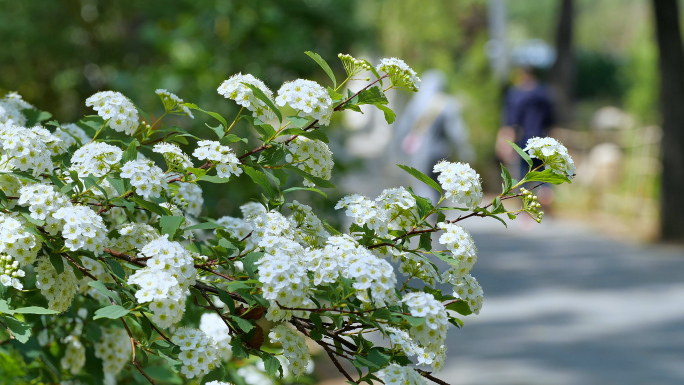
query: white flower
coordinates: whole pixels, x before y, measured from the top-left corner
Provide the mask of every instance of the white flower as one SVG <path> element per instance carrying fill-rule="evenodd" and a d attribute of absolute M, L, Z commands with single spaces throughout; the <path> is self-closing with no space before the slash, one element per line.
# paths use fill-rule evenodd
<path fill-rule="evenodd" d="M 396 58 L 383 58 L 375 69 L 379 72 L 384 72 L 388 74 L 391 81 L 394 86 L 407 89 L 411 91 L 417 92 L 420 86 L 421 81 L 414 70 L 411 69 L 403 60 Z"/>
<path fill-rule="evenodd" d="M 220 360 L 216 344 L 202 331 L 185 327 L 179 327 L 171 338 L 172 342 L 179 346 L 181 351 L 177 358 L 182 361 L 181 373 L 187 378 L 201 377 L 220 365 Z"/>
<path fill-rule="evenodd" d="M 105 377 L 105 385 L 117 385 L 116 376 L 131 359 L 131 346 L 130 339 L 125 329 L 121 328 L 102 328 L 102 335 L 99 341 L 95 342 L 94 346 L 95 350 L 94 355 L 102 360 L 103 370 Z"/>
<path fill-rule="evenodd" d="M 205 313 L 201 315 L 199 329 L 209 337 L 215 344 L 217 346 L 220 358 L 224 361 L 230 360 L 232 356 L 232 348 L 230 344 L 231 338 L 228 327 L 218 314 L 211 312 L 213 313 Z"/>
<path fill-rule="evenodd" d="M 325 88 L 313 81 L 302 79 L 298 79 L 294 81 L 284 83 L 279 90 L 276 99 L 276 105 L 281 106 L 288 105 L 297 111 L 297 115 L 303 117 L 311 117 L 319 121 L 319 124 L 328 126 L 333 112 L 333 107 L 332 100 Z"/>
<path fill-rule="evenodd" d="M 109 126 L 118 132 L 123 132 L 130 136 L 134 135 L 139 125 L 139 117 L 137 109 L 131 101 L 119 92 L 109 91 L 103 91 L 97 93 L 86 99 L 86 107 L 92 107 L 105 121 L 109 121 Z"/>
<path fill-rule="evenodd" d="M 528 140 L 526 146 L 523 150 L 528 152 L 531 158 L 538 158 L 550 168 L 554 173 L 571 177 L 575 176 L 575 167 L 574 162 L 568 153 L 568 149 L 555 139 L 547 137 L 545 138 L 535 137 Z"/>
<path fill-rule="evenodd" d="M 60 208 L 64 207 L 71 206 L 69 199 L 63 194 L 54 190 L 53 186 L 42 184 L 35 184 L 22 187 L 19 192 L 19 199 L 17 203 L 23 206 L 29 206 L 30 216 L 37 220 L 45 220 L 47 216 L 51 215 Z"/>
<path fill-rule="evenodd" d="M 85 364 L 85 348 L 78 338 L 74 336 L 68 336 L 64 341 L 66 346 L 64 355 L 60 361 L 62 368 L 74 375 L 78 374 Z"/>
<path fill-rule="evenodd" d="M 153 148 L 153 152 L 162 154 L 170 169 L 177 170 L 184 170 L 190 167 L 194 167 L 190 159 L 176 144 L 168 143 L 157 143 Z"/>
<path fill-rule="evenodd" d="M 445 245 L 453 254 L 455 261 L 448 273 L 451 276 L 463 276 L 467 274 L 472 270 L 473 266 L 477 260 L 477 250 L 471 235 L 463 228 L 456 224 L 441 222 L 437 226 L 445 232 L 439 237 L 439 243 Z"/>
<path fill-rule="evenodd" d="M 242 169 L 240 167 L 240 161 L 228 146 L 223 146 L 217 141 L 212 141 L 204 140 L 198 142 L 198 146 L 193 153 L 194 156 L 201 160 L 207 160 L 213 162 L 216 166 L 218 176 L 228 178 L 232 175 L 238 176 L 242 173 Z"/>
<path fill-rule="evenodd" d="M 103 176 L 110 172 L 113 165 L 118 164 L 122 157 L 123 151 L 117 147 L 101 142 L 93 142 L 87 144 L 75 151 L 71 159 L 71 165 L 70 170 L 78 172 L 79 177 L 85 177 L 91 174 L 97 177 Z"/>
<path fill-rule="evenodd" d="M 412 368 L 401 366 L 393 363 L 381 370 L 379 374 L 385 385 L 425 385 L 426 383 L 422 376 Z"/>
<path fill-rule="evenodd" d="M 9 165 L 9 170 L 13 169 L 18 169 L 24 171 L 32 170 L 34 176 L 49 172 L 53 166 L 51 158 L 51 151 L 43 137 L 33 130 L 17 126 L 9 126 L 0 126 L 0 145 L 4 151 L 0 159 L 0 163 Z"/>
<path fill-rule="evenodd" d="M 32 264 L 35 260 L 42 245 L 41 241 L 31 233 L 27 231 L 27 223 L 25 219 L 19 216 L 11 216 L 4 214 L 0 214 L 0 253 L 6 254 L 15 260 L 21 266 Z"/>
<path fill-rule="evenodd" d="M 133 160 L 125 163 L 121 170 L 120 177 L 129 179 L 132 186 L 136 188 L 136 193 L 141 196 L 147 199 L 151 197 L 159 197 L 161 192 L 167 189 L 168 185 L 164 172 L 151 161 L 145 160 Z"/>
<path fill-rule="evenodd" d="M 467 302 L 471 311 L 476 314 L 478 314 L 482 307 L 483 301 L 483 290 L 475 278 L 468 274 L 461 277 L 454 277 L 449 281 L 453 286 L 454 291 L 453 295 Z"/>
<path fill-rule="evenodd" d="M 65 240 L 65 246 L 72 251 L 83 249 L 99 253 L 102 249 L 106 240 L 107 230 L 103 219 L 87 206 L 76 205 L 59 208 L 51 217 L 61 221 L 61 235 Z"/>
<path fill-rule="evenodd" d="M 235 100 L 237 104 L 253 112 L 253 116 L 258 118 L 263 121 L 275 118 L 275 113 L 261 100 L 254 96 L 252 89 L 242 83 L 246 83 L 254 86 L 260 90 L 272 101 L 273 95 L 272 91 L 260 80 L 249 74 L 243 75 L 239 73 L 222 82 L 217 91 L 221 95 L 229 99 Z"/>
<path fill-rule="evenodd" d="M 63 124 L 55 130 L 54 135 L 60 139 L 63 143 L 64 148 L 70 148 L 71 146 L 79 144 L 82 145 L 86 144 L 92 140 L 85 132 L 82 128 L 73 123 L 69 123 L 67 124 Z"/>
<path fill-rule="evenodd" d="M 295 230 L 295 236 L 298 241 L 314 246 L 323 245 L 330 235 L 319 218 L 314 213 L 310 206 L 302 204 L 295 200 L 291 203 L 286 204 L 286 207 L 293 211 L 290 219 L 293 223 Z"/>
<path fill-rule="evenodd" d="M 327 145 L 321 141 L 309 139 L 304 137 L 299 136 L 290 143 L 289 148 L 290 154 L 286 154 L 286 162 L 291 163 L 295 163 L 295 166 L 309 174 L 327 180 L 331 178 L 334 163 L 332 153 Z M 310 187 L 315 187 L 315 184 L 305 179 L 303 184 Z"/>
<path fill-rule="evenodd" d="M 164 89 L 158 89 L 154 92 L 160 97 L 165 108 L 165 112 L 178 115 L 186 115 L 193 119 L 195 118 L 191 111 L 187 106 L 182 105 L 183 101 L 176 95 Z"/>
<path fill-rule="evenodd" d="M 305 373 L 309 362 L 311 358 L 304 336 L 283 324 L 280 324 L 272 328 L 269 334 L 270 341 L 273 343 L 278 342 L 282 344 L 283 354 L 287 359 L 289 363 L 289 368 L 296 378 Z"/>
<path fill-rule="evenodd" d="M 22 126 L 26 124 L 27 119 L 21 111 L 25 109 L 30 109 L 34 108 L 33 106 L 23 100 L 21 96 L 15 92 L 8 92 L 0 101 L 0 125 L 4 124 L 13 125 L 18 125 Z"/>
<path fill-rule="evenodd" d="M 202 190 L 197 184 L 191 183 L 180 183 L 177 191 L 171 200 L 174 204 L 180 207 L 189 215 L 196 217 L 200 215 L 203 207 L 204 199 L 202 194 Z"/>
<path fill-rule="evenodd" d="M 472 209 L 480 205 L 483 195 L 479 174 L 466 163 L 453 163 L 445 161 L 440 161 L 434 167 L 433 172 L 439 173 L 438 180 L 442 188 L 445 192 L 445 197 L 455 203 L 463 204 Z"/>
<path fill-rule="evenodd" d="M 61 274 L 56 271 L 49 259 L 45 258 L 41 258 L 34 270 L 36 274 L 36 286 L 48 301 L 48 308 L 60 312 L 66 311 L 69 307 L 77 290 L 76 278 L 74 273 L 67 261 L 63 260 L 64 269 Z"/>

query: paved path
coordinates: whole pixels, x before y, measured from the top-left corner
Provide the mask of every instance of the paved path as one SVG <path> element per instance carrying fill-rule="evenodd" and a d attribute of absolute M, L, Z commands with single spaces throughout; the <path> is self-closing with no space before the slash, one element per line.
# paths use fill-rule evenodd
<path fill-rule="evenodd" d="M 529 227 L 516 223 L 507 229 L 492 219 L 472 218 L 462 223 L 474 234 L 480 257 L 473 272 L 485 291 L 485 303 L 480 315 L 464 317 L 465 327 L 460 330 L 451 328 L 448 341 L 448 362 L 439 377 L 453 384 L 541 385 L 684 384 L 684 248 L 669 246 L 643 246 L 609 239 L 564 222 L 545 221 L 540 225 L 528 222 Z"/>

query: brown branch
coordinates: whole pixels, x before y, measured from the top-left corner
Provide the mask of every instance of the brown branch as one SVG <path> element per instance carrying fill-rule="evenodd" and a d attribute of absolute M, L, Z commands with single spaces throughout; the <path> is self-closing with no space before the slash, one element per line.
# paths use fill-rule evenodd
<path fill-rule="evenodd" d="M 414 368 L 414 370 L 424 377 L 438 384 L 443 385 L 450 385 L 450 384 L 431 375 L 431 372 L 424 371 L 420 369 Z"/>
<path fill-rule="evenodd" d="M 132 363 L 141 374 L 148 380 L 150 384 L 154 385 L 155 383 L 143 370 L 140 364 L 136 359 L 136 344 L 137 342 L 133 336 L 127 324 L 123 318 L 120 318 L 129 336 L 131 342 L 132 350 Z"/>
<path fill-rule="evenodd" d="M 60 255 L 66 259 L 85 275 L 92 279 L 95 281 L 99 280 L 96 277 L 91 274 L 89 270 L 81 266 L 76 262 L 72 259 L 65 252 Z"/>

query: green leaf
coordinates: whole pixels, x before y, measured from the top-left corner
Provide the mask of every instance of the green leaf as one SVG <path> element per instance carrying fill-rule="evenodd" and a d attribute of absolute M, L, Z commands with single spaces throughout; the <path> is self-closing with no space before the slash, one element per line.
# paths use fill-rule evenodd
<path fill-rule="evenodd" d="M 489 215 L 487 216 L 495 219 L 496 219 L 502 223 L 506 228 L 507 226 L 507 222 L 506 224 L 505 220 L 500 217 L 496 215 Z"/>
<path fill-rule="evenodd" d="M 137 144 L 138 144 L 136 140 L 133 140 L 129 145 L 127 149 L 122 155 L 121 164 L 123 165 L 130 161 L 137 160 Z"/>
<path fill-rule="evenodd" d="M 344 95 L 341 94 L 336 92 L 333 88 L 329 87 L 327 87 L 327 91 L 333 102 L 334 103 L 338 101 L 340 101 L 344 99 Z"/>
<path fill-rule="evenodd" d="M 182 103 L 182 105 L 187 107 L 191 109 L 197 110 L 205 113 L 213 117 L 219 121 L 224 127 L 228 127 L 226 120 L 219 114 L 210 111 L 206 111 L 200 108 L 195 104 L 191 103 Z"/>
<path fill-rule="evenodd" d="M 442 195 L 442 190 L 438 183 L 429 177 L 418 170 L 414 168 L 407 166 L 398 164 L 397 166 L 399 167 L 414 177 L 437 191 Z"/>
<path fill-rule="evenodd" d="M 425 318 L 423 317 L 417 317 L 406 315 L 402 315 L 402 318 L 407 321 L 413 326 L 419 326 L 425 323 Z"/>
<path fill-rule="evenodd" d="M 253 95 L 265 103 L 276 115 L 280 123 L 282 123 L 282 115 L 278 108 L 275 105 L 268 96 L 263 93 L 260 89 L 255 86 L 251 84 L 245 83 L 243 82 L 242 84 L 248 87 L 253 91 Z"/>
<path fill-rule="evenodd" d="M 303 177 L 313 183 L 317 186 L 323 188 L 335 188 L 335 185 L 334 185 L 328 181 L 321 178 L 309 174 L 293 165 L 287 165 L 282 167 L 293 172 Z"/>
<path fill-rule="evenodd" d="M 267 177 L 262 173 L 248 166 L 243 166 L 245 173 L 256 183 L 262 188 L 271 199 L 275 198 L 275 191 Z"/>
<path fill-rule="evenodd" d="M 198 181 L 204 181 L 212 183 L 220 184 L 229 182 L 231 178 L 226 178 L 217 176 L 209 175 L 205 175 L 199 178 L 198 177 Z"/>
<path fill-rule="evenodd" d="M 51 253 L 49 257 L 51 263 L 55 269 L 58 274 L 62 274 L 64 270 L 64 262 L 61 255 Z"/>
<path fill-rule="evenodd" d="M 462 300 L 458 300 L 460 301 L 453 302 L 446 306 L 446 309 L 454 311 L 462 315 L 466 316 L 472 314 L 472 312 L 469 307 L 468 303 Z"/>
<path fill-rule="evenodd" d="M 227 134 L 219 141 L 221 145 L 226 145 L 240 141 L 242 141 L 246 143 L 248 142 L 248 138 L 242 138 L 234 134 Z"/>
<path fill-rule="evenodd" d="M 283 191 L 283 194 L 290 192 L 303 190 L 312 191 L 320 194 L 327 198 L 327 195 L 319 189 L 306 187 L 292 187 Z"/>
<path fill-rule="evenodd" d="M 319 129 L 314 129 L 306 131 L 302 129 L 295 128 L 291 128 L 283 131 L 283 135 L 296 135 L 305 137 L 313 140 L 317 140 L 321 141 L 325 143 L 329 143 L 329 139 L 325 132 Z"/>
<path fill-rule="evenodd" d="M 223 125 L 221 124 L 217 125 L 219 126 L 214 127 L 206 123 L 204 124 L 213 131 L 217 135 L 219 140 L 220 140 L 224 137 L 225 133 L 225 129 Z"/>
<path fill-rule="evenodd" d="M 429 233 L 424 233 L 420 235 L 419 242 L 419 248 L 427 251 L 431 251 L 432 249 L 432 243 L 431 238 Z"/>
<path fill-rule="evenodd" d="M 236 310 L 235 306 L 235 302 L 233 298 L 226 292 L 223 290 L 218 290 L 218 294 L 221 301 L 228 307 L 229 311 L 231 314 L 235 314 Z"/>
<path fill-rule="evenodd" d="M 528 164 L 530 168 L 531 169 L 533 162 L 529 155 L 525 152 L 518 146 L 514 143 L 508 140 L 507 141 L 511 146 Z"/>
<path fill-rule="evenodd" d="M 384 113 L 384 115 L 385 119 L 388 124 L 392 124 L 395 121 L 396 117 L 396 113 L 388 107 L 387 106 L 380 103 L 375 103 L 375 106 Z"/>
<path fill-rule="evenodd" d="M 129 310 L 121 306 L 117 305 L 112 305 L 96 310 L 93 318 L 94 320 L 102 318 L 117 319 L 129 314 Z"/>
<path fill-rule="evenodd" d="M 376 76 L 377 79 L 381 79 L 382 76 L 379 74 L 375 68 L 371 63 L 364 59 L 360 59 L 363 60 L 365 62 L 370 69 L 372 73 Z M 382 88 L 383 84 L 383 80 L 379 80 L 380 85 Z"/>
<path fill-rule="evenodd" d="M 310 121 L 306 118 L 301 117 L 297 116 L 288 116 L 287 118 L 295 127 L 302 128 L 308 125 Z"/>
<path fill-rule="evenodd" d="M 125 194 L 126 192 L 125 186 L 124 182 L 120 179 L 116 178 L 108 177 L 106 179 L 112 186 L 120 196 Z M 63 191 L 61 192 L 65 193 L 67 192 Z M 73 188 L 73 185 L 70 187 Z M 67 184 L 65 187 L 68 186 Z"/>
<path fill-rule="evenodd" d="M 39 314 L 43 315 L 54 314 L 58 314 L 59 312 L 54 310 L 36 306 L 30 306 L 28 307 L 27 307 L 15 309 L 13 311 L 14 314 L 20 313 L 18 314 Z"/>
<path fill-rule="evenodd" d="M 255 122 L 254 127 L 257 132 L 261 135 L 261 139 L 265 142 L 272 138 L 275 134 L 276 132 L 271 125 L 262 122 L 261 124 L 260 124 L 256 122 L 261 122 L 259 119 L 255 118 L 254 120 Z"/>
<path fill-rule="evenodd" d="M 203 222 L 205 223 L 201 223 L 183 228 L 182 231 L 203 229 L 213 229 L 218 228 L 223 226 L 219 224 L 214 222 Z"/>
<path fill-rule="evenodd" d="M 458 266 L 459 262 L 456 258 L 454 258 L 452 254 L 445 253 L 439 252 L 434 252 L 433 254 L 441 260 L 453 266 Z"/>
<path fill-rule="evenodd" d="M 153 202 L 147 201 L 140 197 L 136 196 L 130 198 L 135 203 L 140 207 L 158 215 L 162 216 L 171 214 L 169 213 L 171 212 L 166 210 L 157 204 Z"/>
<path fill-rule="evenodd" d="M 207 170 L 200 168 L 199 168 L 190 167 L 186 170 L 196 176 L 198 179 L 202 177 L 207 174 L 208 170 Z"/>
<path fill-rule="evenodd" d="M 317 63 L 320 65 L 333 82 L 333 88 L 337 88 L 336 79 L 332 70 L 328 64 L 319 54 L 311 52 L 312 51 L 306 51 L 305 54 L 312 58 Z"/>
<path fill-rule="evenodd" d="M 277 372 L 280 372 L 280 378 L 284 374 L 279 360 L 273 356 L 265 352 L 261 357 L 264 363 L 265 370 L 269 377 L 275 378 Z"/>
<path fill-rule="evenodd" d="M 203 385 L 209 382 L 216 381 L 222 381 L 226 379 L 226 371 L 224 366 L 220 365 L 211 371 L 206 375 L 202 378 L 201 385 Z M 166 379 L 171 377 L 159 379 L 165 381 Z M 223 381 L 219 383 L 224 383 Z"/>
<path fill-rule="evenodd" d="M 118 261 L 111 259 L 110 259 L 106 261 L 116 276 L 122 279 L 122 280 L 126 278 L 126 275 L 124 269 Z"/>
<path fill-rule="evenodd" d="M 361 91 L 358 95 L 358 101 L 355 103 L 359 105 L 366 104 L 379 104 L 383 105 L 388 103 L 388 101 L 381 89 L 377 87 L 372 87 Z"/>
<path fill-rule="evenodd" d="M 37 110 L 38 109 L 24 109 L 20 112 L 28 119 L 24 125 L 26 127 L 32 127 L 36 125 L 41 122 L 45 121 L 51 118 L 53 116 L 49 112 Z"/>
<path fill-rule="evenodd" d="M 544 182 L 554 184 L 571 183 L 571 180 L 567 176 L 563 175 L 557 174 L 550 169 L 546 169 L 540 172 L 532 171 L 526 174 L 524 180 L 528 182 L 536 181 L 537 182 Z"/>
<path fill-rule="evenodd" d="M 509 172 L 506 168 L 503 163 L 501 163 L 502 173 L 501 173 L 503 184 L 502 190 L 502 194 L 507 194 L 513 185 L 511 176 Z"/>
<path fill-rule="evenodd" d="M 173 239 L 176 233 L 182 224 L 185 220 L 185 218 L 181 216 L 169 216 L 163 215 L 165 216 L 161 216 L 159 221 L 161 229 L 161 234 L 169 234 L 169 239 Z"/>
<path fill-rule="evenodd" d="M 491 212 L 493 214 L 497 214 L 505 212 L 505 209 L 503 205 L 499 196 L 498 196 L 494 199 Z"/>
<path fill-rule="evenodd" d="M 121 300 L 118 294 L 108 289 L 103 282 L 97 281 L 90 281 L 89 283 L 88 281 L 88 286 L 92 287 L 102 294 L 111 298 L 115 300 L 120 303 L 122 301 Z"/>
<path fill-rule="evenodd" d="M 23 344 L 26 343 L 31 335 L 31 326 L 11 316 L 4 316 L 3 321 L 7 328 L 9 329 L 16 340 Z"/>

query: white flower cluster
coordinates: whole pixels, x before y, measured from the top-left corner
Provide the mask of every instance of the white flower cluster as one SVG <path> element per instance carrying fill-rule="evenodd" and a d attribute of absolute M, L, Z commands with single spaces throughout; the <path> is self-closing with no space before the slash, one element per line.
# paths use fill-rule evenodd
<path fill-rule="evenodd" d="M 0 164 L 8 166 L 12 168 L 24 171 L 32 170 L 33 176 L 37 176 L 43 173 L 49 172 L 53 166 L 51 156 L 51 152 L 44 140 L 35 130 L 17 126 L 6 126 L 0 126 L 0 145 L 4 152 L 0 159 Z M 52 136 L 56 140 L 60 139 Z"/>
<path fill-rule="evenodd" d="M 65 348 L 64 355 L 60 362 L 63 369 L 68 371 L 74 375 L 78 374 L 85 364 L 85 348 L 79 339 L 74 336 L 69 336 L 64 340 Z"/>
<path fill-rule="evenodd" d="M 433 171 L 440 174 L 438 180 L 442 188 L 445 192 L 445 197 L 455 203 L 463 204 L 472 209 L 480 205 L 483 193 L 479 174 L 466 163 L 453 163 L 445 161 L 440 161 L 434 166 Z"/>
<path fill-rule="evenodd" d="M 94 344 L 95 351 L 94 355 L 102 360 L 104 376 L 104 381 L 105 385 L 117 385 L 116 376 L 129 361 L 132 353 L 130 340 L 126 330 L 119 328 L 102 328 L 102 334 L 100 340 Z"/>
<path fill-rule="evenodd" d="M 220 360 L 217 348 L 211 339 L 206 336 L 202 331 L 185 327 L 179 327 L 171 338 L 172 342 L 180 347 L 180 351 L 179 358 L 183 364 L 180 372 L 187 378 L 201 377 L 220 365 Z"/>
<path fill-rule="evenodd" d="M 232 356 L 232 348 L 230 344 L 231 338 L 228 327 L 219 315 L 215 313 L 203 313 L 200 319 L 199 329 L 214 342 L 218 350 L 219 357 L 226 362 L 230 360 Z"/>
<path fill-rule="evenodd" d="M 330 235 L 319 218 L 314 213 L 310 206 L 302 204 L 295 200 L 293 202 L 285 205 L 293 212 L 290 220 L 293 222 L 296 239 L 301 242 L 313 246 L 318 246 L 325 243 L 325 242 Z"/>
<path fill-rule="evenodd" d="M 129 179 L 132 186 L 136 188 L 136 194 L 140 195 L 147 199 L 151 197 L 159 197 L 161 192 L 168 187 L 163 170 L 156 166 L 152 161 L 146 160 L 133 160 L 125 163 L 121 170 L 120 177 Z"/>
<path fill-rule="evenodd" d="M 84 177 L 92 174 L 97 177 L 103 176 L 110 172 L 113 166 L 119 163 L 124 152 L 118 147 L 101 142 L 93 142 L 87 144 L 75 151 L 71 159 L 71 165 L 70 170 L 78 172 L 79 177 Z"/>
<path fill-rule="evenodd" d="M 439 243 L 446 246 L 449 251 L 451 251 L 456 261 L 456 265 L 452 264 L 450 274 L 458 276 L 463 276 L 470 273 L 477 259 L 477 250 L 474 242 L 470 234 L 462 227 L 456 224 L 441 222 L 436 225 L 445 232 L 439 237 Z"/>
<path fill-rule="evenodd" d="M 175 144 L 169 143 L 158 143 L 153 147 L 153 151 L 156 153 L 162 154 L 170 170 L 184 170 L 188 168 L 193 166 L 191 159 Z"/>
<path fill-rule="evenodd" d="M 197 143 L 198 147 L 194 150 L 193 155 L 201 160 L 207 160 L 213 162 L 216 166 L 218 176 L 228 178 L 232 175 L 238 176 L 242 173 L 242 169 L 240 167 L 240 161 L 228 146 L 223 146 L 217 141 L 212 141 L 204 140 Z"/>
<path fill-rule="evenodd" d="M 89 271 L 91 275 L 95 277 L 97 281 L 104 283 L 114 283 L 114 278 L 106 271 L 101 262 L 85 256 L 80 256 L 82 266 Z M 99 301 L 107 301 L 109 297 L 107 297 L 96 289 L 87 284 L 93 280 L 88 276 L 84 275 L 77 283 L 81 293 L 87 294 Z"/>
<path fill-rule="evenodd" d="M 332 153 L 327 145 L 321 141 L 309 139 L 304 137 L 299 136 L 290 143 L 289 148 L 290 153 L 286 155 L 286 162 L 293 163 L 300 169 L 311 175 L 327 180 L 331 178 L 334 163 Z M 310 187 L 315 187 L 315 184 L 305 179 L 304 184 Z"/>
<path fill-rule="evenodd" d="M 19 268 L 19 263 L 13 259 L 10 255 L 4 255 L 0 254 L 0 284 L 6 287 L 13 287 L 18 290 L 23 290 L 23 285 L 18 278 L 25 277 L 25 272 Z"/>
<path fill-rule="evenodd" d="M 14 217 L 4 214 L 0 214 L 0 253 L 6 254 L 10 256 L 19 263 L 20 266 L 31 264 L 35 261 L 42 244 L 33 234 L 27 231 L 27 227 L 24 219 L 19 216 Z"/>
<path fill-rule="evenodd" d="M 69 148 L 80 143 L 82 145 L 86 144 L 92 140 L 85 132 L 82 128 L 73 123 L 69 123 L 67 124 L 63 124 L 55 130 L 54 135 L 60 139 L 63 143 L 63 148 Z"/>
<path fill-rule="evenodd" d="M 197 184 L 191 183 L 180 183 L 179 186 L 178 191 L 173 195 L 172 202 L 183 209 L 187 214 L 196 217 L 200 215 L 202 210 L 204 201 L 202 189 Z"/>
<path fill-rule="evenodd" d="M 297 111 L 298 116 L 305 117 L 311 117 L 319 121 L 319 124 L 328 126 L 333 112 L 333 105 L 332 100 L 325 88 L 313 81 L 302 79 L 298 79 L 293 81 L 284 83 L 279 90 L 276 99 L 276 104 L 281 107 L 287 104 Z"/>
<path fill-rule="evenodd" d="M 174 114 L 179 115 L 186 115 L 193 119 L 195 118 L 191 111 L 187 106 L 182 105 L 183 101 L 176 95 L 164 89 L 158 89 L 154 92 L 160 97 L 163 104 L 165 108 L 165 112 Z"/>
<path fill-rule="evenodd" d="M 249 74 L 242 75 L 241 73 L 232 76 L 227 80 L 223 81 L 217 90 L 219 94 L 229 99 L 235 100 L 237 104 L 253 112 L 253 116 L 263 121 L 275 118 L 275 113 L 269 108 L 265 102 L 255 96 L 251 88 L 242 83 L 251 84 L 260 90 L 273 102 L 273 92 L 260 80 Z"/>
<path fill-rule="evenodd" d="M 240 367 L 237 371 L 237 375 L 243 378 L 245 384 L 250 385 L 273 385 L 274 381 L 265 373 L 265 371 L 258 368 L 254 365 L 247 365 Z"/>
<path fill-rule="evenodd" d="M 412 368 L 398 365 L 393 363 L 379 372 L 379 376 L 383 381 L 385 385 L 425 385 L 426 383 L 422 376 Z"/>
<path fill-rule="evenodd" d="M 65 238 L 65 246 L 72 251 L 83 249 L 99 253 L 106 242 L 107 229 L 102 218 L 87 206 L 76 205 L 59 208 L 51 217 L 61 221 L 61 233 L 63 238 Z"/>
<path fill-rule="evenodd" d="M 34 269 L 36 276 L 36 286 L 48 301 L 48 307 L 61 313 L 68 309 L 78 288 L 76 284 L 77 280 L 73 271 L 66 261 L 63 260 L 64 269 L 62 273 L 58 273 L 48 258 L 41 258 Z"/>
<path fill-rule="evenodd" d="M 15 92 L 8 92 L 0 101 L 0 124 L 15 125 L 25 125 L 27 120 L 21 111 L 25 109 L 30 109 L 34 108 L 33 106 L 23 100 L 21 96 Z"/>
<path fill-rule="evenodd" d="M 359 74 L 363 72 L 370 71 L 372 68 L 368 61 L 364 60 L 357 59 L 348 54 L 344 54 L 340 53 L 338 57 L 342 62 L 348 77 L 351 77 Z"/>
<path fill-rule="evenodd" d="M 109 120 L 109 126 L 118 132 L 123 132 L 130 136 L 134 135 L 139 125 L 139 117 L 137 109 L 131 101 L 119 92 L 109 91 L 103 91 L 97 93 L 86 99 L 86 107 L 92 107 L 105 121 Z"/>
<path fill-rule="evenodd" d="M 368 303 L 372 300 L 377 306 L 389 305 L 396 301 L 395 289 L 396 279 L 392 266 L 386 261 L 377 257 L 367 249 L 359 245 L 347 235 L 329 237 L 325 248 L 314 250 L 306 255 L 308 270 L 313 273 L 315 286 L 324 283 L 329 284 L 335 282 L 341 274 L 344 278 L 351 278 L 355 280 L 352 286 L 357 289 L 356 296 L 361 300 Z M 370 289 L 372 297 L 368 296 L 367 290 Z"/>
<path fill-rule="evenodd" d="M 4 192 L 5 196 L 12 197 L 17 197 L 20 190 L 23 186 L 22 182 L 16 177 L 10 174 L 0 174 L 0 189 Z M 7 203 L 7 209 L 13 209 L 17 204 L 16 200 L 12 200 L 10 199 Z"/>
<path fill-rule="evenodd" d="M 232 236 L 240 240 L 244 239 L 246 243 L 245 251 L 250 251 L 254 249 L 258 242 L 255 242 L 255 238 L 251 237 L 252 236 L 247 237 L 254 229 L 246 219 L 225 216 L 218 219 L 216 222 L 225 227 L 225 230 Z"/>
<path fill-rule="evenodd" d="M 483 290 L 475 278 L 468 274 L 468 275 L 457 277 L 450 277 L 449 281 L 453 286 L 454 291 L 453 295 L 467 302 L 471 311 L 475 314 L 479 314 L 483 303 Z"/>
<path fill-rule="evenodd" d="M 147 244 L 159 237 L 158 231 L 150 225 L 143 223 L 124 223 L 118 226 L 118 232 L 120 236 L 109 240 L 109 248 L 126 253 L 134 250 L 143 248 Z"/>
<path fill-rule="evenodd" d="M 396 58 L 383 58 L 375 69 L 379 72 L 384 72 L 388 74 L 393 85 L 398 87 L 405 88 L 411 91 L 417 92 L 420 86 L 421 80 L 417 75 L 415 71 L 408 66 L 403 60 Z"/>
<path fill-rule="evenodd" d="M 64 153 L 68 148 L 64 142 L 56 135 L 55 135 L 48 130 L 40 126 L 36 126 L 29 129 L 32 133 L 37 135 L 40 139 L 52 153 L 54 155 L 58 155 Z"/>
<path fill-rule="evenodd" d="M 134 294 L 139 303 L 153 302 L 148 306 L 153 313 L 153 321 L 162 327 L 170 327 L 179 322 L 185 312 L 184 301 L 190 286 L 195 283 L 197 274 L 194 264 L 193 254 L 177 242 L 169 241 L 167 234 L 150 242 L 141 249 L 140 254 L 148 258 L 146 267 L 137 271 L 128 278 L 128 283 L 139 285 L 140 289 Z"/>
<path fill-rule="evenodd" d="M 278 342 L 282 344 L 283 350 L 283 354 L 287 359 L 289 363 L 289 368 L 296 378 L 305 373 L 309 362 L 311 358 L 304 336 L 284 324 L 280 324 L 272 328 L 269 334 L 270 341 L 274 343 Z"/>
<path fill-rule="evenodd" d="M 369 229 L 373 230 L 380 236 L 386 236 L 389 230 L 405 230 L 409 228 L 418 216 L 415 198 L 406 190 L 402 187 L 387 189 L 377 198 L 373 201 L 363 196 L 356 194 L 352 194 L 343 198 L 336 204 L 335 209 L 347 208 L 345 214 L 354 219 L 354 223 L 360 226 L 367 225 Z"/>
<path fill-rule="evenodd" d="M 444 343 L 448 329 L 448 319 L 446 311 L 444 307 L 440 302 L 436 300 L 432 294 L 420 292 L 414 292 L 405 295 L 402 300 L 407 306 L 412 316 L 425 318 L 425 322 L 417 326 L 412 326 L 410 333 L 417 343 L 427 348 L 441 348 Z"/>
<path fill-rule="evenodd" d="M 575 167 L 574 162 L 568 153 L 567 148 L 555 139 L 548 137 L 545 138 L 535 137 L 527 141 L 526 146 L 523 150 L 528 152 L 531 158 L 538 158 L 550 168 L 554 173 L 570 177 L 575 176 Z"/>
<path fill-rule="evenodd" d="M 29 206 L 30 216 L 37 220 L 46 220 L 47 217 L 53 214 L 59 209 L 63 207 L 71 206 L 69 199 L 63 194 L 54 190 L 53 186 L 44 184 L 34 184 L 22 187 L 19 192 L 19 197 L 18 204 L 24 206 Z"/>
<path fill-rule="evenodd" d="M 390 247 L 386 250 L 392 255 L 392 260 L 395 262 L 400 262 L 399 270 L 404 276 L 419 279 L 427 283 L 432 286 L 441 281 L 441 276 L 436 266 L 425 256 L 409 252 L 400 251 Z"/>

